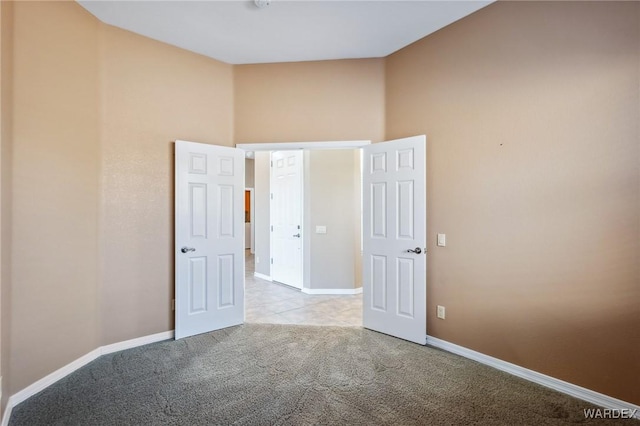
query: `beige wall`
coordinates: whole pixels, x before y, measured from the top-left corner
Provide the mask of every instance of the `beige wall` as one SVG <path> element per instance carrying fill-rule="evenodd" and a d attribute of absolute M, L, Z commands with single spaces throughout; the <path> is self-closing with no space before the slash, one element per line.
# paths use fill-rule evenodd
<path fill-rule="evenodd" d="M 9 396 L 9 383 L 10 351 L 9 338 L 11 331 L 11 234 L 11 169 L 12 123 L 13 45 L 13 2 L 0 2 L 0 115 L 0 277 L 0 376 L 2 380 L 0 408 L 0 413 L 3 413 Z"/>
<path fill-rule="evenodd" d="M 358 285 L 355 270 L 356 259 L 355 236 L 360 226 L 360 216 L 354 210 L 354 199 L 359 199 L 354 175 L 359 175 L 359 169 L 354 162 L 353 150 L 317 150 L 309 152 L 308 158 L 309 162 L 308 173 L 305 174 L 305 197 L 309 197 L 309 209 L 305 211 L 309 221 L 307 236 L 309 240 L 309 289 L 353 289 Z M 316 234 L 316 226 L 326 226 L 327 234 Z"/>
<path fill-rule="evenodd" d="M 2 367 L 5 395 L 13 394 L 58 368 L 102 345 L 173 329 L 173 265 L 173 140 L 184 139 L 230 146 L 233 138 L 232 108 L 233 104 L 231 66 L 101 24 L 75 2 L 16 2 L 13 16 L 3 13 L 12 4 L 3 2 L 2 51 L 2 169 L 3 247 L 7 246 L 8 237 L 13 236 L 12 253 L 3 253 Z M 13 60 L 14 78 L 7 89 L 6 57 Z M 13 129 L 7 137 L 6 115 L 13 115 Z M 12 43 L 4 37 L 10 27 L 16 32 Z M 12 220 L 6 233 L 7 207 L 11 208 Z M 9 158 L 12 171 L 4 166 Z"/>
<path fill-rule="evenodd" d="M 253 188 L 255 184 L 255 163 L 254 159 L 245 159 L 245 187 L 248 188 Z"/>
<path fill-rule="evenodd" d="M 270 153 L 266 151 L 262 152 L 255 152 L 254 166 L 255 176 L 254 194 L 255 222 L 254 228 L 255 236 L 254 258 L 255 260 L 255 272 L 266 276 L 270 276 L 270 232 L 269 228 L 270 224 Z"/>
<path fill-rule="evenodd" d="M 235 66 L 234 70 L 235 114 L 235 143 L 349 140 L 370 139 L 374 141 L 382 140 L 384 132 L 384 59 L 366 59 L 295 63 L 248 65 Z"/>
<path fill-rule="evenodd" d="M 13 93 L 12 276 L 9 391 L 14 393 L 58 368 L 96 348 L 99 344 L 96 333 L 99 313 L 97 288 L 99 171 L 100 118 L 98 113 L 100 62 L 98 48 L 98 22 L 75 3 L 19 2 L 14 4 Z"/>
<path fill-rule="evenodd" d="M 173 220 L 173 141 L 179 139 L 230 146 L 233 138 L 232 108 L 233 104 L 232 66 L 112 27 L 102 25 L 102 92 L 101 207 L 102 277 L 100 297 L 102 313 L 101 344 L 107 344 L 173 329 L 173 313 L 170 308 L 174 293 Z"/>
<path fill-rule="evenodd" d="M 498 2 L 387 58 L 387 138 L 425 133 L 428 137 L 428 331 L 431 335 L 638 405 L 640 389 L 635 378 L 640 377 L 640 169 L 639 121 L 640 4 L 603 2 Z M 435 233 L 447 233 L 447 248 L 435 247 Z M 435 318 L 435 304 L 447 306 L 447 320 Z"/>

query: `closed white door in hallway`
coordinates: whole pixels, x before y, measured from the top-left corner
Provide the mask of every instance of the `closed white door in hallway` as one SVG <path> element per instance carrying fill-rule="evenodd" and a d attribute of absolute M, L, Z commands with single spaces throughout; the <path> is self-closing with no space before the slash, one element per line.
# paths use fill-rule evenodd
<path fill-rule="evenodd" d="M 302 192 L 303 154 L 301 150 L 279 151 L 271 153 L 271 235 L 271 276 L 273 280 L 297 288 L 302 289 Z"/>

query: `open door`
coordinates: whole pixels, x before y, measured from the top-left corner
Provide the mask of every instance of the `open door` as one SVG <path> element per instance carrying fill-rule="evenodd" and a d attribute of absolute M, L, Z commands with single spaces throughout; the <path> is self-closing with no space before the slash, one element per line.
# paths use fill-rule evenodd
<path fill-rule="evenodd" d="M 240 324 L 244 322 L 244 223 L 243 218 L 244 204 L 244 152 L 240 149 L 182 141 L 176 141 L 175 150 L 175 333 L 176 339 Z"/>
<path fill-rule="evenodd" d="M 426 344 L 426 137 L 423 135 L 375 144 L 363 147 L 363 324 L 367 328 L 421 344 Z"/>

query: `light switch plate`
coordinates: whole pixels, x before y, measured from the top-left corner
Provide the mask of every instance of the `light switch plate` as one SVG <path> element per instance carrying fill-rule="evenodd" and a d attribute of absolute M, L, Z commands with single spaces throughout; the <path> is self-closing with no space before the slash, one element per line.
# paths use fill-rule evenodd
<path fill-rule="evenodd" d="M 437 305 L 437 318 L 444 319 L 445 319 L 445 307 L 440 305 Z"/>
<path fill-rule="evenodd" d="M 446 234 L 439 234 L 441 233 L 437 234 L 437 246 L 445 247 L 446 245 Z"/>
<path fill-rule="evenodd" d="M 316 226 L 316 233 L 319 234 L 326 234 L 327 232 L 327 227 L 325 226 Z"/>

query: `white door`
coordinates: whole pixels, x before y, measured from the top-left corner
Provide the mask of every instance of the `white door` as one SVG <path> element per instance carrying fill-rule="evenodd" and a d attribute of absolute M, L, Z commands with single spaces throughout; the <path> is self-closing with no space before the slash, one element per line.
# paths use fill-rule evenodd
<path fill-rule="evenodd" d="M 370 145 L 363 148 L 363 315 L 363 327 L 422 344 L 426 342 L 426 137 L 423 135 Z"/>
<path fill-rule="evenodd" d="M 244 152 L 238 149 L 176 140 L 175 151 L 175 268 L 176 274 L 175 339 L 181 338 L 243 323 L 244 317 Z"/>
<path fill-rule="evenodd" d="M 302 194 L 303 152 L 299 150 L 271 152 L 271 253 L 271 278 L 275 281 L 283 283 L 296 288 L 302 288 Z"/>

